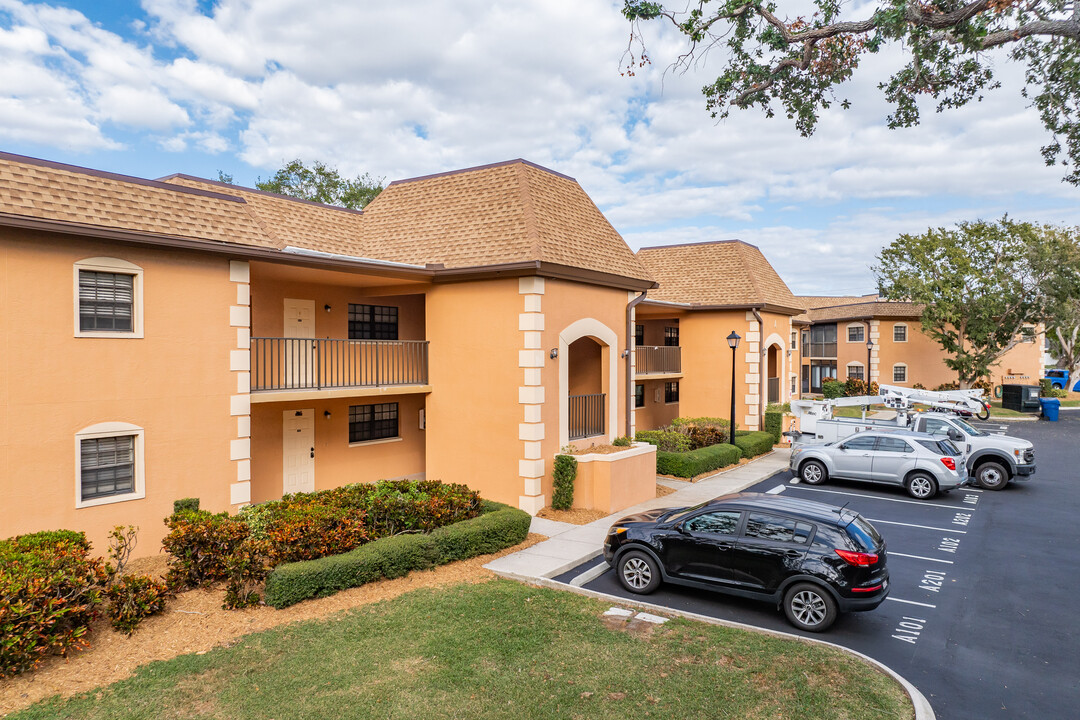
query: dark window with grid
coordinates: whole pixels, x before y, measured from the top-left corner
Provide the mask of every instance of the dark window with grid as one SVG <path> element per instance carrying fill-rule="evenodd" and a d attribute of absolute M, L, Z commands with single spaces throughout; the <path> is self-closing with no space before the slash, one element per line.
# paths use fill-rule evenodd
<path fill-rule="evenodd" d="M 386 438 L 393 438 L 398 436 L 398 403 L 383 403 L 383 404 L 351 406 L 349 422 L 349 442 L 354 443 Z"/>
<path fill-rule="evenodd" d="M 127 274 L 79 270 L 79 306 L 81 331 L 133 331 L 134 276 Z"/>
<path fill-rule="evenodd" d="M 791 343 L 790 347 L 793 351 L 797 349 L 797 339 L 798 333 L 795 331 L 791 331 Z"/>
<path fill-rule="evenodd" d="M 864 326 L 860 325 L 852 325 L 847 327 L 848 335 L 848 342 L 862 342 L 864 339 Z"/>
<path fill-rule="evenodd" d="M 81 483 L 80 496 L 83 501 L 135 492 L 135 456 L 135 436 L 123 436 L 87 439 L 81 439 Z"/>
<path fill-rule="evenodd" d="M 665 329 L 665 346 L 679 346 L 679 327 L 675 326 L 674 327 L 668 326 Z"/>
<path fill-rule="evenodd" d="M 679 382 L 665 382 L 665 403 L 679 402 Z"/>
<path fill-rule="evenodd" d="M 635 408 L 640 408 L 645 406 L 645 388 L 643 384 L 636 384 L 634 396 Z"/>
<path fill-rule="evenodd" d="M 895 365 L 893 369 L 893 382 L 907 382 L 907 375 L 906 371 L 907 369 L 905 365 Z"/>
<path fill-rule="evenodd" d="M 644 346 L 644 334 L 645 330 L 644 325 L 640 324 L 635 324 L 635 346 Z"/>
<path fill-rule="evenodd" d="M 392 340 L 398 340 L 398 307 L 392 306 L 379 306 L 349 303 L 348 327 L 349 339 L 369 339 Z"/>
<path fill-rule="evenodd" d="M 894 325 L 894 342 L 907 342 L 907 326 L 902 324 Z"/>
<path fill-rule="evenodd" d="M 860 365 L 849 365 L 847 368 L 847 375 L 848 379 L 857 379 L 861 380 L 864 379 L 864 368 Z"/>

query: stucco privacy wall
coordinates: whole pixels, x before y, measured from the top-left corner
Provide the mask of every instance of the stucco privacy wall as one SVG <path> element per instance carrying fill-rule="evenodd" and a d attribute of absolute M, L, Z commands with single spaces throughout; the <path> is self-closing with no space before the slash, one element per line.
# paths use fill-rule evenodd
<path fill-rule="evenodd" d="M 314 425 L 314 474 L 316 490 L 329 489 L 352 483 L 392 479 L 424 477 L 425 471 L 425 431 L 419 429 L 419 414 L 424 405 L 424 394 L 414 394 L 316 400 L 284 403 L 257 403 L 252 406 L 252 503 L 281 498 L 283 491 L 283 412 L 313 409 Z M 399 439 L 378 440 L 364 443 L 349 444 L 349 410 L 352 405 L 398 402 Z"/>
<path fill-rule="evenodd" d="M 432 285 L 426 296 L 426 325 L 429 344 L 431 394 L 427 396 L 426 458 L 428 479 L 467 484 L 484 497 L 516 506 L 522 492 L 518 465 L 523 453 L 518 428 L 523 422 L 523 410 L 518 398 L 525 368 L 519 367 L 522 335 L 518 324 L 523 305 L 516 278 Z"/>
<path fill-rule="evenodd" d="M 155 553 L 165 532 L 163 522 L 176 498 L 199 496 L 205 509 L 228 510 L 230 486 L 237 481 L 236 463 L 230 460 L 231 440 L 237 439 L 237 419 L 229 412 L 237 387 L 236 373 L 230 370 L 231 352 L 237 348 L 237 331 L 230 324 L 230 309 L 237 301 L 237 284 L 231 281 L 228 259 L 175 251 L 74 239 L 68 236 L 5 230 L 0 238 L 0 329 L 5 342 L 0 358 L 0 506 L 0 537 L 46 529 L 85 528 L 96 549 L 103 552 L 107 532 L 116 524 L 140 527 L 138 554 Z M 145 498 L 76 509 L 75 434 L 99 423 L 126 423 L 143 429 Z M 143 338 L 75 337 L 73 268 L 76 261 L 94 257 L 115 258 L 139 266 L 143 272 Z"/>

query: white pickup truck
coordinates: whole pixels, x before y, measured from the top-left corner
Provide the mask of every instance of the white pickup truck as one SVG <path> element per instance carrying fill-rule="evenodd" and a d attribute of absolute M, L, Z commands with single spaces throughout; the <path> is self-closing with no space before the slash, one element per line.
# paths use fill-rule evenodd
<path fill-rule="evenodd" d="M 983 432 L 953 414 L 932 412 L 910 413 L 899 411 L 893 420 L 836 417 L 824 419 L 816 418 L 811 422 L 806 422 L 803 432 L 789 434 L 795 444 L 804 443 L 812 444 L 834 442 L 860 431 L 885 427 L 902 427 L 912 431 L 948 436 L 967 456 L 968 473 L 980 487 L 990 490 L 1001 490 L 1013 479 L 1026 479 L 1036 471 L 1032 442 L 1018 438 Z"/>

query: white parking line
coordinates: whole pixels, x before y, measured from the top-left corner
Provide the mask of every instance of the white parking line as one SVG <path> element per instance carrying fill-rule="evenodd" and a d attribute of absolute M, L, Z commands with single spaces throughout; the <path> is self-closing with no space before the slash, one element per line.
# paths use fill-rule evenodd
<path fill-rule="evenodd" d="M 907 600 L 892 597 L 888 597 L 885 599 L 901 603 L 936 609 L 936 605 L 932 604 L 925 603 Z"/>
<path fill-rule="evenodd" d="M 782 493 L 785 489 L 785 485 L 779 485 L 767 491 L 766 490 L 766 494 L 778 494 Z"/>
<path fill-rule="evenodd" d="M 942 559 L 932 558 L 889 551 L 888 554 L 890 557 L 895 556 L 903 557 L 948 564 L 954 564 L 954 561 L 950 561 Z"/>
<path fill-rule="evenodd" d="M 858 493 L 828 490 L 818 488 L 802 487 L 796 487 L 795 490 L 803 490 L 817 492 L 845 495 L 870 499 L 909 504 L 913 504 L 928 507 L 933 507 L 960 510 L 971 510 L 971 505 L 964 506 L 936 504 L 929 504 L 924 501 L 910 500 L 877 496 L 872 496 Z"/>
<path fill-rule="evenodd" d="M 950 528 L 944 528 L 899 522 L 873 518 L 865 518 L 871 522 L 918 528 L 927 529 L 943 532 L 959 534 L 967 534 L 967 531 L 963 531 Z"/>

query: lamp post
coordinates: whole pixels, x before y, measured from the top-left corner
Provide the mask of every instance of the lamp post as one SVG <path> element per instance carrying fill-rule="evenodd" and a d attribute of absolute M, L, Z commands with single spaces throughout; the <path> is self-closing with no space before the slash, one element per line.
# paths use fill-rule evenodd
<path fill-rule="evenodd" d="M 866 343 L 867 351 L 866 377 L 865 377 L 867 389 L 867 395 L 871 395 L 871 362 L 873 343 L 872 339 L 870 339 L 868 334 Z M 869 410 L 869 406 L 867 406 L 867 410 Z"/>
<path fill-rule="evenodd" d="M 735 394 L 736 390 L 735 381 L 735 372 L 736 356 L 735 352 L 741 339 L 741 337 L 733 330 L 726 339 L 732 351 L 732 368 L 731 391 L 730 424 L 730 444 L 735 445 Z"/>

